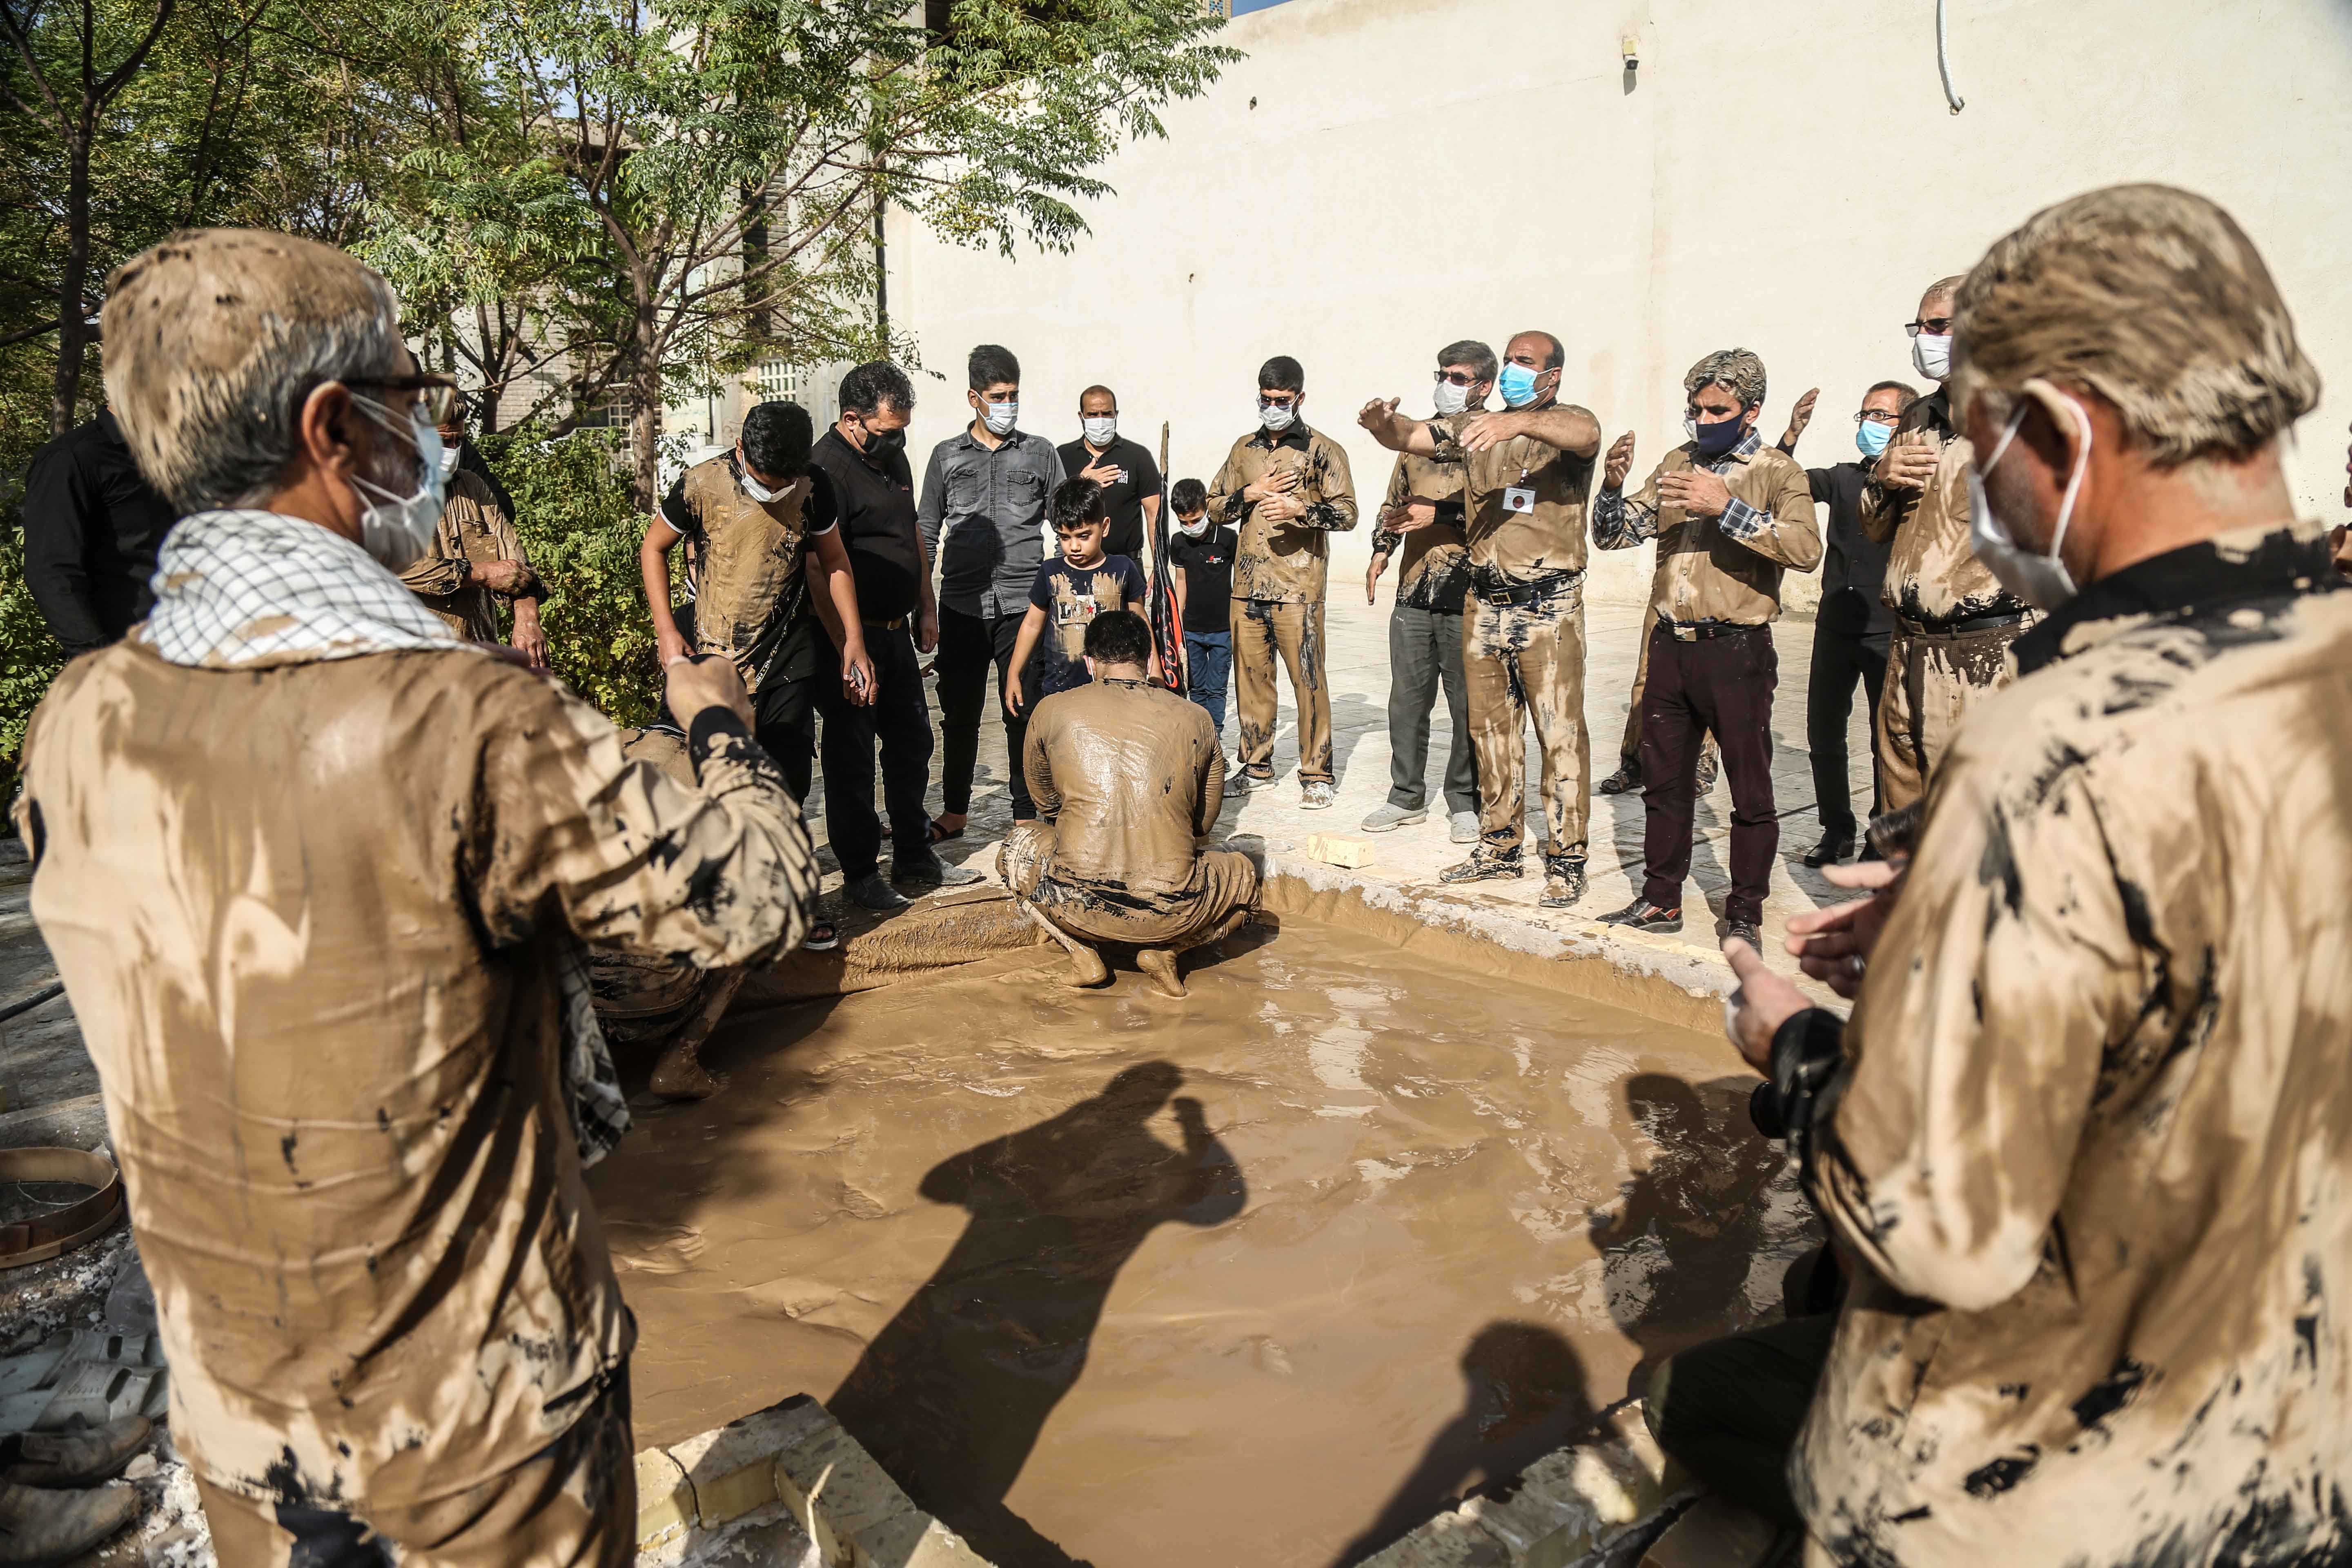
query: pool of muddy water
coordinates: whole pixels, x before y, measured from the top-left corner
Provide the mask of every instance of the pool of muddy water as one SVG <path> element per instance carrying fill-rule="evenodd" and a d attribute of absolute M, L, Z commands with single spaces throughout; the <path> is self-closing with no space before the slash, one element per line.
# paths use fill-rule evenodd
<path fill-rule="evenodd" d="M 639 1445 L 673 1441 L 799 1391 L 820 1396 L 911 1493 L 1003 1568 L 1085 1561 L 1104 1568 L 1323 1568 L 1365 1556 L 1460 1494 L 1573 1437 L 1664 1352 L 1779 1314 L 1785 1267 L 1811 1239 L 1799 1196 L 1744 1114 L 1749 1079 L 1723 1041 L 1355 931 L 1294 919 L 1195 958 L 1188 1001 L 1160 998 L 1125 971 L 1105 993 L 1066 991 L 1044 955 L 729 1023 L 707 1053 L 733 1080 L 717 1100 L 654 1110 L 592 1179 L 639 1334 L 633 1375 Z"/>

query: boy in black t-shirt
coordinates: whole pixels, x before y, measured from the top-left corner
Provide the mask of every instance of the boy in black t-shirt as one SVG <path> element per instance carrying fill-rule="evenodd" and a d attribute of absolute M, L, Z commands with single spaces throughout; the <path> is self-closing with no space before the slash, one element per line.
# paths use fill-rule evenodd
<path fill-rule="evenodd" d="M 1195 478 L 1177 481 L 1170 496 L 1177 524 L 1169 546 L 1169 563 L 1178 569 L 1177 588 L 1186 660 L 1187 696 L 1205 710 L 1222 733 L 1225 721 L 1232 658 L 1230 626 L 1230 589 L 1237 535 L 1233 528 L 1208 522 L 1206 487 Z"/>
<path fill-rule="evenodd" d="M 1083 652 L 1087 627 L 1099 613 L 1144 606 L 1148 590 L 1139 568 L 1126 555 L 1105 555 L 1102 546 L 1108 526 L 1101 489 L 1090 479 L 1067 479 L 1053 492 L 1049 511 L 1061 551 L 1061 558 L 1041 563 L 1031 593 L 1029 607 L 1017 634 L 1003 697 L 1007 712 L 1017 716 L 1045 697 L 1088 683 Z M 1039 668 L 1034 677 L 1026 674 L 1034 653 Z M 1156 679 L 1159 661 L 1155 652 L 1153 666 Z"/>

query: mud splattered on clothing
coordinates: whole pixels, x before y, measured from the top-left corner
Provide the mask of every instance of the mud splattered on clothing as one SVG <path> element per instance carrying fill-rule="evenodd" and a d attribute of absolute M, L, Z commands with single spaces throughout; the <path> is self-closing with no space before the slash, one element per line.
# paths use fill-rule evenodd
<path fill-rule="evenodd" d="M 1541 752 L 1540 782 L 1549 852 L 1581 858 L 1586 854 L 1590 802 L 1590 743 L 1584 716 L 1584 630 L 1580 573 L 1564 573 L 1538 588 L 1523 603 L 1499 605 L 1471 596 L 1464 620 L 1464 668 L 1479 784 L 1482 843 L 1493 850 L 1517 851 L 1524 839 L 1526 721 L 1532 714 Z"/>
<path fill-rule="evenodd" d="M 1288 670 L 1293 690 L 1298 732 L 1300 782 L 1330 781 L 1334 776 L 1330 704 L 1325 658 L 1325 605 L 1236 597 L 1231 603 L 1233 666 L 1238 723 L 1238 761 L 1254 774 L 1270 772 L 1277 718 L 1276 660 Z"/>
<path fill-rule="evenodd" d="M 2007 650 L 2027 628 L 2023 621 L 1954 634 L 1916 630 L 1900 623 L 1890 641 L 1889 659 L 1877 709 L 1874 738 L 1880 766 L 1881 811 L 1898 811 L 1922 798 L 1962 719 L 1979 700 L 2009 683 Z"/>

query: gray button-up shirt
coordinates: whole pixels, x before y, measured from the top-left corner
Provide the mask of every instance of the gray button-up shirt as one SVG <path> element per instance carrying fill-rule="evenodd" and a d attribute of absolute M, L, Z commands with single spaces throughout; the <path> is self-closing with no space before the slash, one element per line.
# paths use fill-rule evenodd
<path fill-rule="evenodd" d="M 986 617 L 1025 613 L 1039 566 L 1055 549 L 1047 511 L 1053 491 L 1066 477 L 1057 449 L 1046 438 L 1016 429 L 992 451 L 967 429 L 936 446 L 927 469 L 917 519 L 927 553 L 940 564 L 939 602 L 943 607 Z"/>

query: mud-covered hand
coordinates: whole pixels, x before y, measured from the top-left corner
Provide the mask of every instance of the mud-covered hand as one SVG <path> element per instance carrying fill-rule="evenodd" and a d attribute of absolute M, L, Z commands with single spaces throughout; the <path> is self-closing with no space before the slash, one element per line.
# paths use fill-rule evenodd
<path fill-rule="evenodd" d="M 1805 973 L 1830 985 L 1839 995 L 1853 1000 L 1862 989 L 1870 956 L 1900 894 L 1907 862 L 1864 861 L 1854 865 L 1824 867 L 1824 876 L 1836 886 L 1869 891 L 1870 896 L 1790 917 L 1786 945 Z"/>
<path fill-rule="evenodd" d="M 472 579 L 499 595 L 510 596 L 527 590 L 537 583 L 530 566 L 517 561 L 497 560 L 473 563 L 469 574 Z"/>
<path fill-rule="evenodd" d="M 1630 470 L 1635 448 L 1635 436 L 1630 431 L 1621 437 L 1609 449 L 1604 461 L 1603 479 L 1604 489 L 1620 491 Z"/>
<path fill-rule="evenodd" d="M 1821 390 L 1817 387 L 1809 390 L 1799 397 L 1792 407 L 1788 426 L 1780 444 L 1785 448 L 1792 448 L 1811 421 Z"/>
<path fill-rule="evenodd" d="M 1359 413 L 1358 423 L 1385 447 L 1393 450 L 1403 449 L 1404 428 L 1409 422 L 1400 418 L 1397 413 L 1400 398 L 1375 398 L 1367 403 Z"/>
<path fill-rule="evenodd" d="M 1935 471 L 1938 458 L 1937 451 L 1922 433 L 1916 431 L 1896 437 L 1874 467 L 1874 476 L 1880 485 L 1897 489 L 1920 490 Z"/>
<path fill-rule="evenodd" d="M 2352 527 L 2340 524 L 2330 530 L 2329 536 L 2332 563 L 2339 575 L 2352 576 Z M 2347 494 L 2352 494 L 2352 489 L 2348 489 Z"/>
<path fill-rule="evenodd" d="M 1665 474 L 1659 479 L 1659 498 L 1662 505 L 1679 508 L 1688 514 L 1702 517 L 1719 517 L 1731 502 L 1731 494 L 1722 479 L 1709 470 L 1692 468 Z"/>
<path fill-rule="evenodd" d="M 533 600 L 517 600 L 514 605 L 514 617 L 510 645 L 528 659 L 532 668 L 542 670 L 550 668 L 550 657 L 546 637 Z"/>
<path fill-rule="evenodd" d="M 1457 443 L 1465 451 L 1476 452 L 1489 449 L 1525 433 L 1527 422 L 1523 415 L 1507 411 L 1489 411 L 1471 416 L 1460 428 Z"/>
<path fill-rule="evenodd" d="M 1418 531 L 1433 525 L 1436 520 L 1437 510 L 1435 502 L 1415 497 L 1383 510 L 1381 520 L 1381 525 L 1389 531 L 1401 534 Z"/>
<path fill-rule="evenodd" d="M 1303 516 L 1308 509 L 1305 500 L 1294 494 L 1286 493 L 1274 496 L 1259 503 L 1256 515 L 1264 521 L 1276 522 L 1288 521 Z"/>
<path fill-rule="evenodd" d="M 1285 495 L 1296 487 L 1300 477 L 1297 469 L 1287 468 L 1272 468 L 1244 488 L 1242 493 L 1244 500 L 1255 504 L 1265 503 L 1273 498 Z"/>
<path fill-rule="evenodd" d="M 1365 579 L 1365 586 L 1368 605 L 1377 604 L 1377 584 L 1388 565 L 1389 556 L 1384 552 L 1378 552 L 1371 557 Z"/>
<path fill-rule="evenodd" d="M 667 663 L 665 669 L 666 699 L 676 721 L 691 732 L 695 719 L 709 708 L 722 707 L 733 711 L 748 729 L 753 721 L 751 701 L 739 672 L 731 661 L 716 654 L 684 657 Z"/>
<path fill-rule="evenodd" d="M 1759 1072 L 1770 1075 L 1772 1041 L 1783 1022 L 1811 1005 L 1790 979 L 1769 969 L 1756 950 L 1741 938 L 1726 938 L 1721 946 L 1740 985 L 1726 1004 L 1726 1032 L 1744 1059 Z"/>

